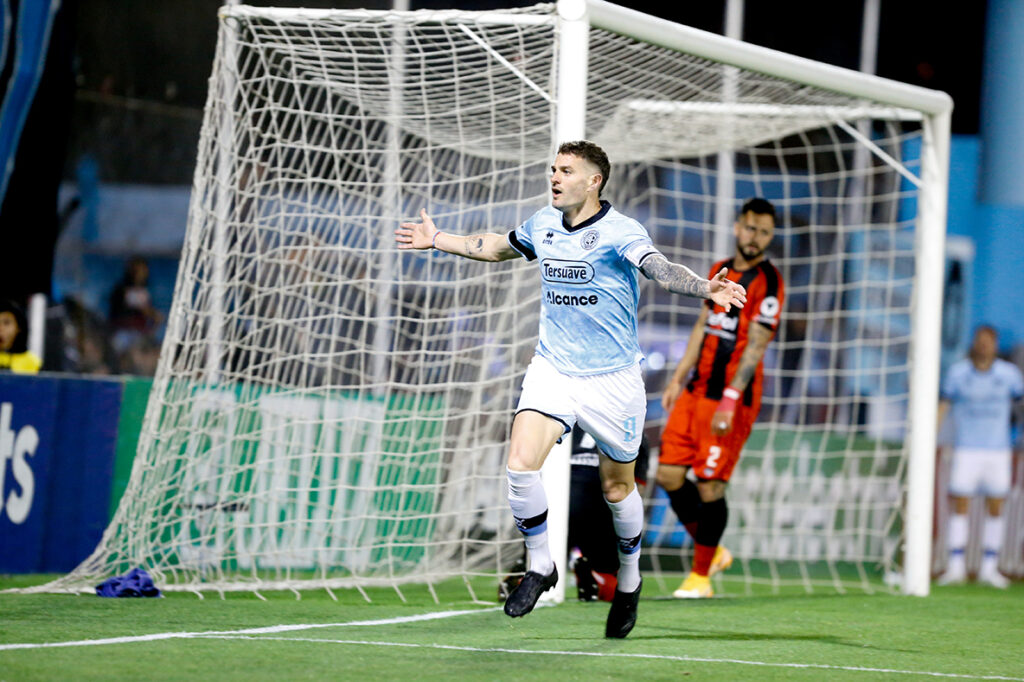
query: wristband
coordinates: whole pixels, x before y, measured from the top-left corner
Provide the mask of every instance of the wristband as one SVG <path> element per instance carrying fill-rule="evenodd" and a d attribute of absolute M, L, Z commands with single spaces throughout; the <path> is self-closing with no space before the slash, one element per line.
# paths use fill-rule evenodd
<path fill-rule="evenodd" d="M 718 411 L 733 411 L 741 394 L 736 388 L 728 387 L 723 390 L 723 396 L 720 401 Z"/>
<path fill-rule="evenodd" d="M 437 236 L 442 233 L 441 232 L 440 230 L 436 230 L 434 235 L 433 235 L 431 244 L 432 248 L 436 249 L 436 244 L 435 246 Z"/>

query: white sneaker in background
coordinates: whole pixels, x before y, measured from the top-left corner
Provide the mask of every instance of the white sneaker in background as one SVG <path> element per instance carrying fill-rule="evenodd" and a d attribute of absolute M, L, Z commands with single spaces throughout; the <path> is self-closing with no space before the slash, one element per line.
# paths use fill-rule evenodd
<path fill-rule="evenodd" d="M 950 561 L 946 571 L 938 578 L 937 583 L 940 585 L 947 585 L 960 584 L 966 582 L 966 569 L 962 561 Z"/>
<path fill-rule="evenodd" d="M 1000 589 L 1006 589 L 1009 587 L 1010 581 L 1001 573 L 996 569 L 982 570 L 978 576 L 978 581 Z"/>

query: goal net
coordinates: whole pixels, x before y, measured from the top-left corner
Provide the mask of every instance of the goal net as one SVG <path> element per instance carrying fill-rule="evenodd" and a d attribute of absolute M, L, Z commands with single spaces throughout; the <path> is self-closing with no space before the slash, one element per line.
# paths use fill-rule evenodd
<path fill-rule="evenodd" d="M 740 201 L 755 194 L 774 201 L 781 219 L 771 254 L 788 287 L 783 324 L 766 357 L 765 407 L 730 489 L 732 513 L 726 541 L 739 560 L 729 576 L 753 584 L 873 588 L 902 562 L 913 375 L 922 191 L 929 186 L 927 117 L 900 100 L 820 87 L 799 79 L 721 61 L 720 44 L 742 56 L 743 45 L 712 36 L 709 50 L 679 48 L 675 37 L 708 35 L 648 18 L 620 23 L 615 6 L 590 1 L 590 24 L 567 3 L 500 12 L 397 12 L 224 8 L 199 151 L 188 226 L 169 324 L 129 486 L 98 548 L 77 570 L 43 589 L 88 590 L 100 579 L 142 565 L 168 590 L 337 588 L 464 580 L 474 597 L 487 600 L 523 549 L 505 503 L 505 446 L 523 372 L 536 342 L 540 293 L 536 270 L 524 261 L 483 264 L 435 252 L 397 252 L 393 229 L 425 207 L 444 230 L 462 234 L 512 229 L 547 202 L 547 168 L 568 120 L 587 120 L 582 135 L 604 146 L 613 162 L 608 196 L 622 211 L 639 219 L 668 258 L 702 271 L 732 250 L 729 232 Z M 644 283 L 640 321 L 654 446 L 664 419 L 657 402 L 664 380 L 682 351 L 698 305 Z M 658 491 L 650 490 L 645 552 L 658 576 L 687 569 L 691 545 Z M 566 69 L 585 68 L 586 98 L 564 102 Z M 576 45 L 568 28 L 582 23 L 585 39 Z"/>

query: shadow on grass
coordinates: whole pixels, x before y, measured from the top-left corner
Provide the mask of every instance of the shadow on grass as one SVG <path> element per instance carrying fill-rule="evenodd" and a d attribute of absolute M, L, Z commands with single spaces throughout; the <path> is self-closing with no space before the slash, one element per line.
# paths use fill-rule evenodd
<path fill-rule="evenodd" d="M 860 650 L 870 650 L 901 653 L 921 653 L 920 649 L 907 649 L 887 647 L 850 641 L 838 636 L 825 634 L 776 633 L 699 630 L 654 625 L 647 625 L 638 633 L 631 634 L 629 639 L 648 641 L 670 640 L 719 642 L 728 643 L 777 641 L 782 642 L 807 642 L 853 648 Z M 651 634 L 651 631 L 661 631 L 663 634 Z"/>

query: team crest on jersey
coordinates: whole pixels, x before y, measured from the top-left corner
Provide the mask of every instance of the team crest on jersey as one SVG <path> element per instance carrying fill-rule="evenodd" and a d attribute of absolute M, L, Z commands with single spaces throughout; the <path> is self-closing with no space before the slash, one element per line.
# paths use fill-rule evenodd
<path fill-rule="evenodd" d="M 599 234 L 598 230 L 594 229 L 586 232 L 583 236 L 581 242 L 582 249 L 588 250 L 593 249 L 596 245 L 599 239 Z"/>
<path fill-rule="evenodd" d="M 779 311 L 780 305 L 777 297 L 771 296 L 767 296 L 762 302 L 759 308 L 759 313 L 755 319 L 759 322 L 771 326 L 775 325 Z"/>

